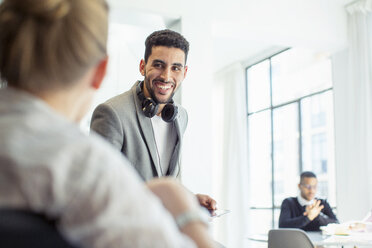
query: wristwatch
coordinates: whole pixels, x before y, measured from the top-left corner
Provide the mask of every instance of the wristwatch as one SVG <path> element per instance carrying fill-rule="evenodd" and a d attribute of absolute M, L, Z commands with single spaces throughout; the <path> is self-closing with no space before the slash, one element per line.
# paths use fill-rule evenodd
<path fill-rule="evenodd" d="M 209 227 L 210 217 L 209 212 L 203 207 L 198 208 L 200 209 L 187 211 L 181 214 L 176 217 L 175 221 L 179 229 L 183 228 L 185 226 L 190 223 L 195 222 L 199 222 L 203 224 L 208 228 Z"/>

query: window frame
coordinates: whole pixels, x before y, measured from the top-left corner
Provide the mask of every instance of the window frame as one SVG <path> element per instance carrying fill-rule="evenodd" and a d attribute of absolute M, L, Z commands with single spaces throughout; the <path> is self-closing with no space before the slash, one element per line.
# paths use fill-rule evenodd
<path fill-rule="evenodd" d="M 271 210 L 271 228 L 275 228 L 275 211 L 280 210 L 281 206 L 275 206 L 275 162 L 273 157 L 274 155 L 274 118 L 273 114 L 275 109 L 292 104 L 296 103 L 298 108 L 298 125 L 299 141 L 298 139 L 299 154 L 298 169 L 300 173 L 303 171 L 302 142 L 302 110 L 301 106 L 302 100 L 314 96 L 323 94 L 327 92 L 333 92 L 333 86 L 299 97 L 295 99 L 278 104 L 274 106 L 273 103 L 273 89 L 272 85 L 273 81 L 272 76 L 272 58 L 291 49 L 292 48 L 285 48 L 285 49 L 264 58 L 245 67 L 245 88 L 246 96 L 247 130 L 248 128 L 249 116 L 258 113 L 266 111 L 270 111 L 271 139 L 271 202 L 271 207 L 267 207 L 251 206 L 249 210 Z M 270 106 L 253 112 L 249 112 L 248 101 L 248 70 L 252 67 L 267 60 L 269 60 L 269 74 Z M 336 209 L 335 205 L 332 209 Z M 249 144 L 249 136 L 248 139 Z"/>

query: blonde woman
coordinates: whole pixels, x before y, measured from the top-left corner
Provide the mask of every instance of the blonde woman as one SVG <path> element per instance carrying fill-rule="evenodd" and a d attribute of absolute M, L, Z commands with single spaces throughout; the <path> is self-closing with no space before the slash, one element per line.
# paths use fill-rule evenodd
<path fill-rule="evenodd" d="M 98 137 L 88 137 L 80 131 L 77 124 L 87 111 L 95 91 L 99 89 L 106 71 L 107 59 L 106 50 L 108 9 L 105 0 L 3 0 L 0 6 L 0 78 L 8 86 L 0 88 L 0 208 L 21 209 L 42 214 L 57 221 L 58 228 L 64 237 L 72 244 L 83 247 L 212 247 L 206 226 L 198 211 L 198 204 L 194 197 L 172 180 L 149 181 L 148 185 L 143 184 L 138 176 L 122 155 Z"/>

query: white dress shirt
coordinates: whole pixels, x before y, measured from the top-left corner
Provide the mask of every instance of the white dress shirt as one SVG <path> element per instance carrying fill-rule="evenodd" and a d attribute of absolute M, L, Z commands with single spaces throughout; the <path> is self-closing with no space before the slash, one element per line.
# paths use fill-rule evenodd
<path fill-rule="evenodd" d="M 299 203 L 302 207 L 309 205 L 312 205 L 314 203 L 315 199 L 313 199 L 309 201 L 302 197 L 300 192 L 297 197 L 297 199 Z"/>

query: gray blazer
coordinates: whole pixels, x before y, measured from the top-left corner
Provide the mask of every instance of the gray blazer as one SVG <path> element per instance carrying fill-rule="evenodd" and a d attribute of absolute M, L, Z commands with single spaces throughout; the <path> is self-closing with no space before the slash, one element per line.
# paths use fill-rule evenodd
<path fill-rule="evenodd" d="M 112 144 L 126 156 L 144 180 L 147 181 L 155 177 L 162 176 L 159 162 L 157 158 L 157 153 L 155 139 L 150 118 L 146 117 L 143 113 L 142 108 L 142 104 L 136 93 L 137 86 L 140 82 L 138 80 L 130 90 L 110 99 L 104 103 L 101 104 L 94 110 L 91 122 L 91 129 L 99 134 Z M 182 138 L 186 128 L 188 120 L 187 111 L 178 104 L 178 116 L 174 122 L 177 132 L 178 137 L 170 162 L 168 171 L 166 175 L 174 176 L 179 178 L 181 174 L 180 163 L 180 157 Z"/>

